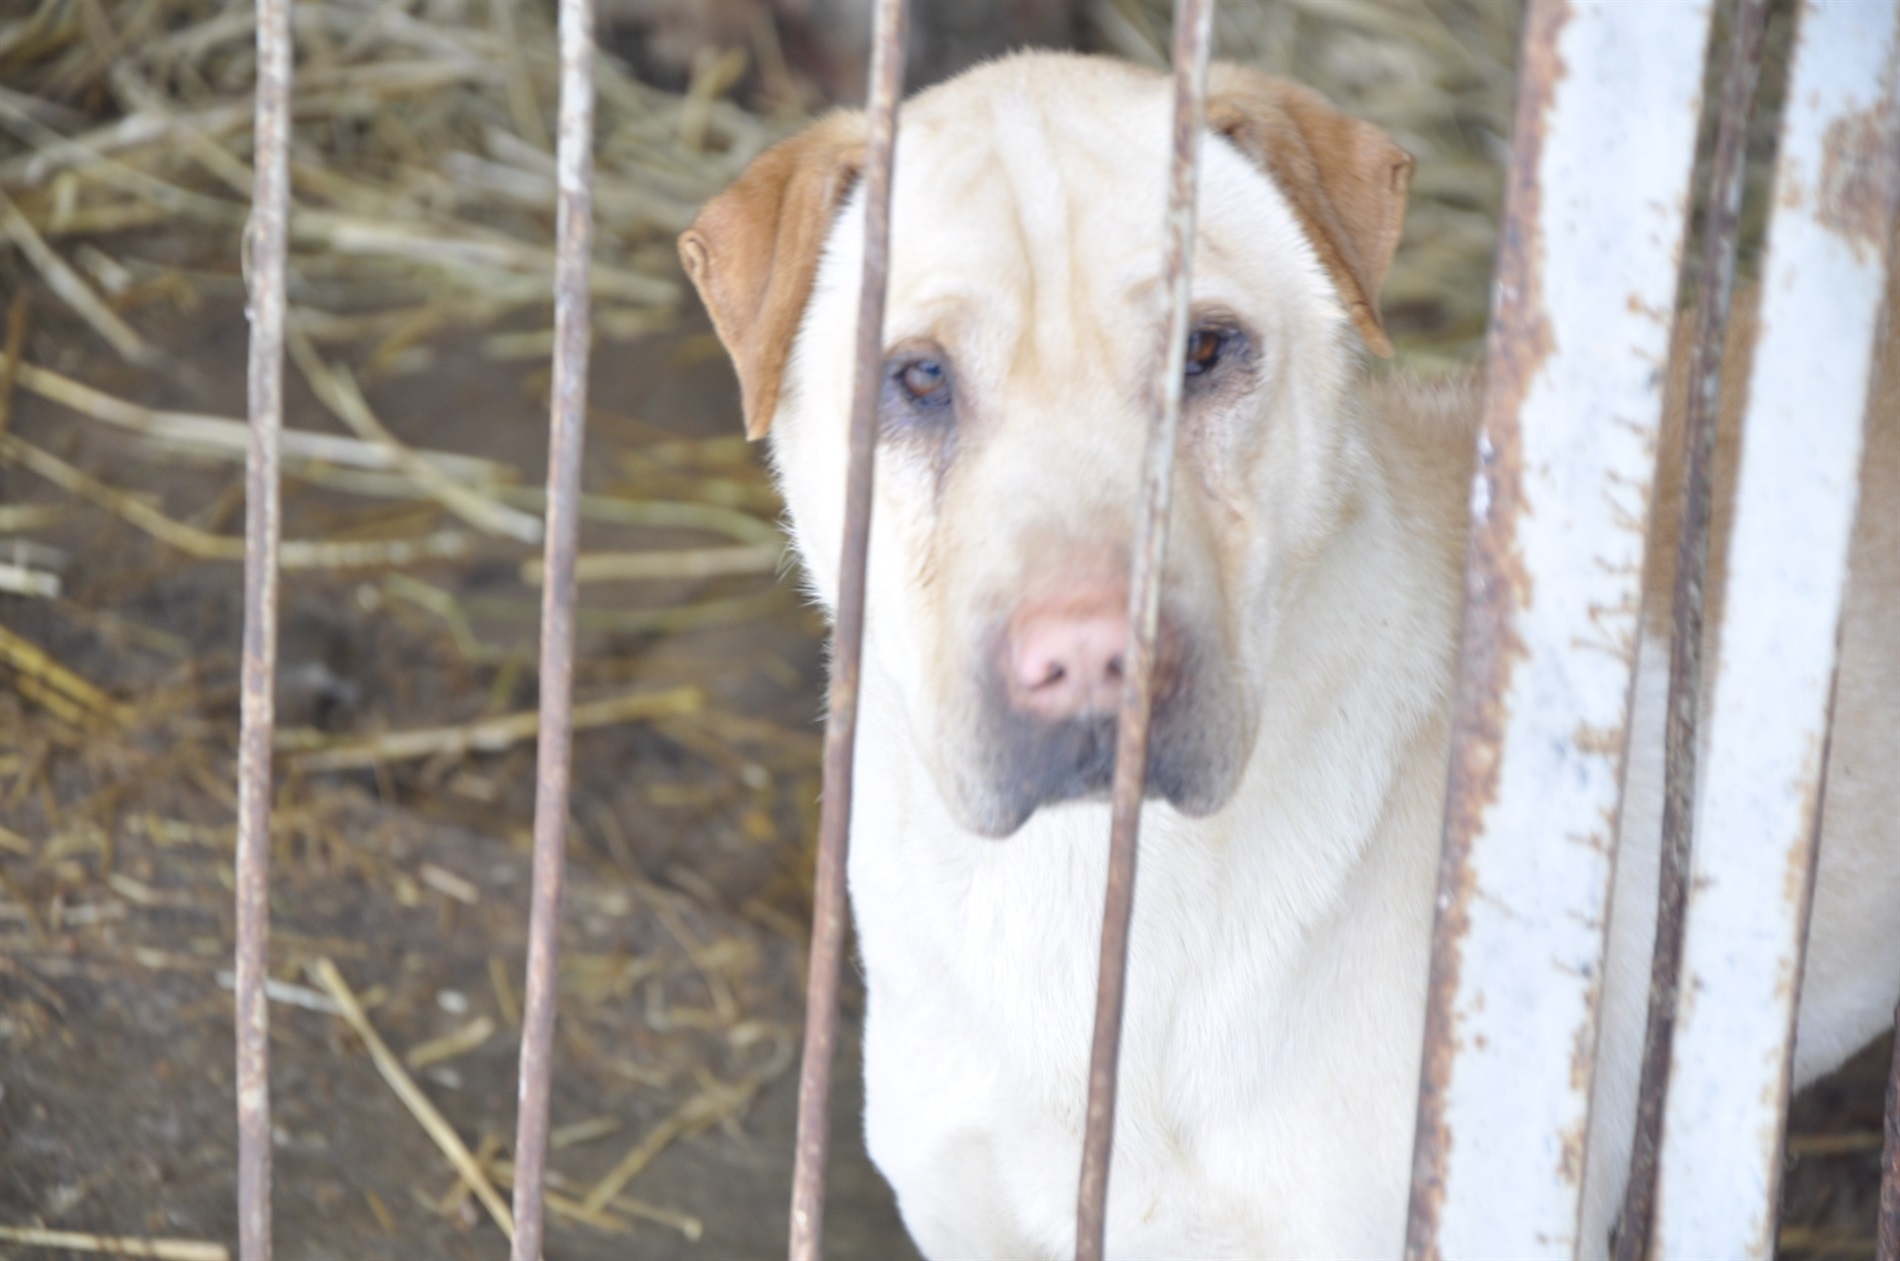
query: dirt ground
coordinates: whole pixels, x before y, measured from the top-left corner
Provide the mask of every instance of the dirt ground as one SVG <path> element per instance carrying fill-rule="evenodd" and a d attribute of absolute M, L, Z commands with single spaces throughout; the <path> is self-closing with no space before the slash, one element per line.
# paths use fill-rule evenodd
<path fill-rule="evenodd" d="M 0 504 L 59 513 L 34 539 L 67 554 L 61 600 L 0 597 L 0 623 L 134 711 L 116 721 L 67 723 L 29 698 L 14 672 L 0 698 L 0 1042 L 0 1222 L 230 1242 L 235 1232 L 229 890 L 239 601 L 236 564 L 188 560 L 16 466 L 0 470 Z M 693 685 L 706 695 L 704 713 L 578 734 L 554 1103 L 554 1187 L 575 1199 L 648 1136 L 682 1130 L 607 1208 L 609 1229 L 552 1216 L 549 1258 L 767 1256 L 783 1251 L 802 987 L 805 853 L 815 797 L 822 630 L 789 582 L 765 576 L 587 590 L 577 699 Z M 475 1025 L 469 1049 L 416 1071 L 417 1081 L 472 1149 L 511 1146 L 518 1005 L 529 887 L 533 745 L 306 775 L 281 756 L 273 877 L 273 974 L 292 988 L 272 1009 L 276 1241 L 284 1258 L 492 1257 L 502 1241 L 338 1016 L 309 1008 L 311 961 L 332 959 L 397 1053 Z M 526 549 L 482 545 L 472 559 L 433 566 L 285 576 L 278 707 L 280 730 L 333 736 L 436 725 L 533 708 L 534 591 L 516 573 Z M 729 436 L 737 410 L 728 371 L 696 332 L 598 351 L 587 484 L 637 495 L 656 455 L 706 463 L 738 504 L 771 519 L 770 495 L 751 453 L 730 444 L 668 445 L 669 436 Z M 536 484 L 544 471 L 545 402 L 537 372 L 449 344 L 427 370 L 368 386 L 371 403 L 406 443 L 502 458 Z M 123 371 L 36 293 L 25 357 L 123 397 L 173 408 L 242 415 L 245 323 L 233 304 L 172 320 L 162 335 L 171 369 Z M 204 529 L 237 529 L 236 464 L 162 457 L 20 391 L 10 431 Z M 890 1258 L 910 1252 L 889 1194 L 861 1151 L 854 1033 L 839 1067 L 829 1238 L 831 1256 Z M 294 480 L 286 487 L 286 536 L 427 532 L 444 524 L 434 506 L 348 497 Z M 468 612 L 473 645 L 413 598 L 417 582 L 453 594 Z M 288 424 L 335 430 L 292 369 Z M 705 538 L 587 526 L 589 547 Z M 678 607 L 732 623 L 646 630 L 653 609 Z"/>

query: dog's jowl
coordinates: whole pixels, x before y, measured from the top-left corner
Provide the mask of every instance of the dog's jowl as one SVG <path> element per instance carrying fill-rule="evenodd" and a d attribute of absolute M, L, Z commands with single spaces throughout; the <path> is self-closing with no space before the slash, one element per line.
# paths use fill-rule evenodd
<path fill-rule="evenodd" d="M 1397 1256 L 1403 1236 L 1478 401 L 1474 383 L 1367 377 L 1366 356 L 1390 354 L 1377 297 L 1398 240 L 1412 161 L 1386 135 L 1291 84 L 1216 65 L 1210 86 L 1179 459 L 1162 608 L 1156 717 L 1130 965 L 1108 1247 L 1125 1256 Z M 899 142 L 850 884 L 866 975 L 866 1140 L 921 1248 L 932 1257 L 1057 1257 L 1071 1252 L 1127 589 L 1158 314 L 1170 92 L 1162 76 L 1106 60 L 1028 53 L 980 68 L 905 105 Z M 748 433 L 767 437 L 812 589 L 828 605 L 836 592 L 861 229 L 862 117 L 841 112 L 768 152 L 685 233 L 682 254 L 739 372 Z M 1843 646 L 1826 815 L 1796 1053 L 1798 1080 L 1826 1071 L 1888 1023 L 1900 981 L 1900 402 L 1890 354 L 1870 431 Z M 1642 644 L 1586 1188 L 1585 1250 L 1604 1249 L 1628 1158 L 1653 923 L 1667 657 L 1664 594 Z M 1737 316 L 1717 486 L 1733 485 L 1737 404 L 1753 318 Z M 1649 590 L 1667 592 L 1676 508 L 1664 494 L 1651 522 Z M 1710 626 L 1719 625 L 1727 503 L 1718 501 Z"/>

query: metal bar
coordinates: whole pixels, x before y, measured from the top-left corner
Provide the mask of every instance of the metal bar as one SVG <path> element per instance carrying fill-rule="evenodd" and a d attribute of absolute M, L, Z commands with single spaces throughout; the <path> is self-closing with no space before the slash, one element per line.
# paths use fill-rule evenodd
<path fill-rule="evenodd" d="M 791 1261 L 818 1261 L 821 1251 L 829 1137 L 829 1101 L 837 1022 L 838 985 L 846 921 L 846 861 L 851 812 L 879 390 L 882 374 L 884 310 L 889 263 L 890 209 L 899 102 L 902 95 L 909 0 L 876 0 L 873 18 L 873 47 L 867 96 L 868 134 L 864 173 L 864 230 L 839 596 L 832 644 L 828 718 L 823 749 L 823 785 L 803 1053 L 801 1066 L 789 1239 Z"/>
<path fill-rule="evenodd" d="M 1741 0 L 1733 12 L 1729 61 L 1724 76 L 1703 230 L 1700 293 L 1685 421 L 1682 513 L 1675 574 L 1669 685 L 1665 740 L 1665 782 L 1656 929 L 1632 1158 L 1616 1247 L 1617 1261 L 1640 1261 L 1648 1254 L 1659 1144 L 1673 1038 L 1693 829 L 1711 486 L 1721 374 L 1731 302 L 1746 163 L 1747 126 L 1759 76 L 1769 0 Z"/>
<path fill-rule="evenodd" d="M 1494 304 L 1446 810 L 1406 1255 L 1568 1257 L 1577 1251 L 1603 954 L 1639 619 L 1640 579 L 1666 356 L 1699 104 L 1710 4 L 1622 5 L 1610 0 L 1533 0 L 1527 15 L 1513 153 Z"/>
<path fill-rule="evenodd" d="M 1882 1173 L 1876 1243 L 1876 1261 L 1900 1261 L 1900 1006 L 1895 1012 L 1895 1037 L 1885 1101 Z"/>
<path fill-rule="evenodd" d="M 1848 551 L 1857 504 L 1859 466 L 1900 171 L 1900 17 L 1893 3 L 1811 0 L 1803 5 L 1784 119 L 1763 290 L 1766 297 L 1751 373 L 1704 783 L 1700 791 L 1681 987 L 1654 1228 L 1657 1257 L 1767 1257 L 1773 1251 L 1784 1123 L 1827 754 L 1826 746 Z"/>
<path fill-rule="evenodd" d="M 249 429 L 246 470 L 246 542 L 235 873 L 236 937 L 235 976 L 239 1250 L 243 1261 L 268 1261 L 271 1256 L 271 1142 L 267 981 L 269 924 L 268 882 L 276 656 L 283 356 L 285 327 L 292 46 L 290 0 L 256 0 L 257 54 L 254 137 L 255 169 L 250 234 L 248 397 Z"/>
<path fill-rule="evenodd" d="M 1159 380 L 1154 383 L 1141 508 L 1132 560 L 1128 613 L 1129 632 L 1118 721 L 1109 858 L 1077 1210 L 1076 1261 L 1101 1261 L 1105 1245 L 1108 1185 L 1113 1143 L 1128 948 L 1142 804 L 1145 793 L 1152 702 L 1152 680 L 1188 333 L 1197 184 L 1212 30 L 1213 0 L 1177 0 L 1174 12 L 1170 188 L 1164 228 L 1163 294 L 1167 307 L 1160 323 Z"/>
<path fill-rule="evenodd" d="M 559 0 L 560 83 L 557 152 L 557 220 L 555 322 L 541 628 L 539 719 L 531 908 L 520 1058 L 514 1183 L 512 1261 L 540 1261 L 544 1229 L 544 1189 L 553 1037 L 557 1006 L 559 934 L 571 766 L 573 657 L 575 642 L 575 578 L 590 339 L 589 279 L 592 235 L 592 152 L 594 121 L 594 61 L 593 0 Z"/>

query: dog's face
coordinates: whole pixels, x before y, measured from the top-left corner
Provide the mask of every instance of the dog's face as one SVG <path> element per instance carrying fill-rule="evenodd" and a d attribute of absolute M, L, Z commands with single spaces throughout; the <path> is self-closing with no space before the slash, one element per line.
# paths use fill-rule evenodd
<path fill-rule="evenodd" d="M 1111 61 L 1031 54 L 983 67 L 904 105 L 896 164 L 866 650 L 896 686 L 908 724 L 949 808 L 971 831 L 1003 837 L 1043 805 L 1106 794 L 1112 773 L 1131 551 L 1161 344 L 1161 242 L 1171 105 L 1165 78 Z M 1203 157 L 1182 424 L 1163 599 L 1148 790 L 1190 815 L 1213 813 L 1230 797 L 1251 750 L 1270 688 L 1266 663 L 1281 595 L 1342 519 L 1361 450 L 1341 393 L 1358 360 L 1357 336 L 1386 353 L 1375 298 L 1397 236 L 1411 160 L 1377 129 L 1344 117 L 1304 90 L 1242 70 L 1215 67 Z M 822 600 L 835 600 L 861 249 L 863 120 L 838 114 L 763 156 L 681 239 L 684 259 L 740 372 L 750 434 L 769 432 L 797 542 Z"/>

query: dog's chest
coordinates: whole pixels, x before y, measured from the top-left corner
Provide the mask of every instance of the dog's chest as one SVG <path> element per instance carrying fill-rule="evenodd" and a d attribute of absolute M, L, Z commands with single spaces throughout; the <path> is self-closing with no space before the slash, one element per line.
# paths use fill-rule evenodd
<path fill-rule="evenodd" d="M 1017 837 L 1006 847 L 975 848 L 960 838 L 974 862 L 928 870 L 865 845 L 852 865 L 859 890 L 906 888 L 917 896 L 899 900 L 860 893 L 858 917 L 867 961 L 867 1129 L 874 1155 L 897 1188 L 913 1231 L 930 1252 L 1062 1252 L 1072 1219 L 1093 1002 L 1102 864 L 1080 845 L 1029 852 L 1028 844 L 1051 837 Z M 1143 1216 L 1156 1219 L 1165 1204 L 1171 1216 L 1205 1217 L 1213 1207 L 1184 1137 L 1202 1129 L 1210 1101 L 1193 1098 L 1195 1080 L 1217 1081 L 1220 1074 L 1182 1074 L 1169 1068 L 1194 1057 L 1196 1020 L 1154 1020 L 1156 994 L 1135 996 L 1124 1042 L 1116 1202 L 1143 1201 Z M 1168 1007 L 1205 1008 L 1191 981 L 1173 989 Z M 1168 950 L 1175 977 L 1193 977 L 1178 941 Z"/>
<path fill-rule="evenodd" d="M 1097 968 L 1107 826 L 1105 808 L 1072 807 L 1046 812 L 1005 845 L 932 830 L 932 812 L 912 809 L 908 792 L 929 790 L 893 766 L 859 808 L 851 877 L 869 990 L 866 1037 L 867 1133 L 873 1156 L 895 1186 L 912 1232 L 931 1255 L 1064 1255 L 1070 1248 Z M 1170 852 L 1166 833 L 1150 833 L 1139 888 L 1122 1052 L 1111 1234 L 1125 1248 L 1175 1250 L 1192 1240 L 1197 1256 L 1253 1255 L 1264 1241 L 1340 1237 L 1319 1227 L 1330 1208 L 1262 1200 L 1262 1187 L 1303 1183 L 1313 1167 L 1368 1141 L 1352 1109 L 1332 1106 L 1340 1090 L 1383 1045 L 1359 1043 L 1312 1020 L 1320 989 L 1334 988 L 1327 959 L 1293 948 L 1248 888 L 1258 875 L 1202 852 L 1194 862 Z"/>

